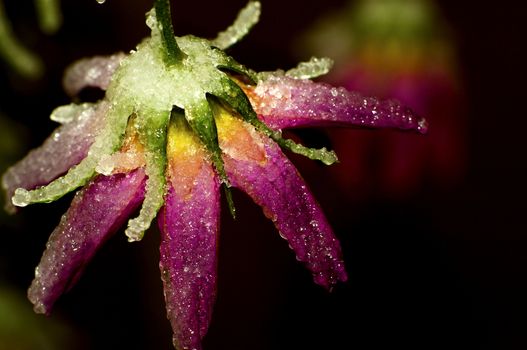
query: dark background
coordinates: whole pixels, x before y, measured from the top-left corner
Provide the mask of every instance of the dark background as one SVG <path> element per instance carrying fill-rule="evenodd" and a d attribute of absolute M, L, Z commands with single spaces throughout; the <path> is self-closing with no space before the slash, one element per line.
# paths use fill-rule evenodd
<path fill-rule="evenodd" d="M 442 1 L 439 5 L 451 27 L 458 46 L 460 65 L 468 100 L 469 150 L 468 172 L 460 184 L 446 191 L 427 186 L 403 202 L 372 200 L 359 203 L 340 197 L 331 184 L 300 162 L 299 167 L 325 211 L 342 243 L 350 280 L 329 294 L 311 282 L 311 278 L 255 204 L 237 191 L 234 196 L 239 215 L 235 222 L 223 211 L 220 250 L 218 299 L 210 330 L 204 341 L 204 349 L 362 349 L 395 347 L 427 349 L 463 348 L 474 349 L 525 349 L 527 345 L 527 231 L 524 221 L 526 206 L 525 108 L 525 17 L 519 2 Z M 165 316 L 158 266 L 157 229 L 151 229 L 141 243 L 127 244 L 123 233 L 110 240 L 87 269 L 77 286 L 59 301 L 52 317 L 69 325 L 75 334 L 72 349 L 171 349 L 171 331 Z M 61 90 L 60 79 L 64 66 L 81 57 L 130 50 L 147 33 L 143 15 L 151 5 L 149 1 L 108 0 L 103 6 L 93 0 L 62 1 L 65 23 L 58 34 L 49 38 L 37 30 L 32 1 L 6 1 L 6 7 L 21 40 L 45 58 L 47 74 L 37 82 L 23 80 L 3 66 L 0 72 L 0 112 L 23 125 L 27 149 L 39 145 L 55 126 L 47 117 L 53 108 L 69 101 Z M 240 62 L 260 71 L 294 66 L 297 60 L 292 49 L 294 41 L 317 16 L 345 2 L 335 0 L 320 2 L 264 0 L 261 20 L 248 37 L 229 52 Z M 0 269 L 2 280 L 23 292 L 30 282 L 48 236 L 69 204 L 71 196 L 56 203 L 27 207 L 13 218 L 1 220 Z M 229 24 L 245 0 L 222 1 L 175 1 L 172 7 L 176 35 L 193 34 L 210 38 Z"/>

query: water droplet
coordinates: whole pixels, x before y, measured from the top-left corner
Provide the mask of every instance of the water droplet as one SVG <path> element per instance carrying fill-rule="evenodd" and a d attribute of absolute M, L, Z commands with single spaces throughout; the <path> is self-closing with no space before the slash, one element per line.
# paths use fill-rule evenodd
<path fill-rule="evenodd" d="M 98 4 L 104 4 L 106 0 L 96 0 Z"/>
<path fill-rule="evenodd" d="M 428 123 L 426 119 L 422 118 L 422 119 L 418 121 L 418 131 L 423 134 L 427 133 L 428 129 Z"/>

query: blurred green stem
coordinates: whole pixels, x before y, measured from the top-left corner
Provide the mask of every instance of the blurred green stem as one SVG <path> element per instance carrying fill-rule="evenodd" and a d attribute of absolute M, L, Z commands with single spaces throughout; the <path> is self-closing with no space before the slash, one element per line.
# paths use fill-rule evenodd
<path fill-rule="evenodd" d="M 43 73 L 43 65 L 40 59 L 30 51 L 21 45 L 16 39 L 12 31 L 11 25 L 6 15 L 3 3 L 4 2 L 0 0 L 0 57 L 4 59 L 7 64 L 20 74 L 27 78 L 37 78 Z"/>
<path fill-rule="evenodd" d="M 43 32 L 47 34 L 54 34 L 60 27 L 62 23 L 62 17 L 60 9 L 60 5 L 58 0 L 35 0 L 35 4 L 39 22 L 40 27 Z"/>

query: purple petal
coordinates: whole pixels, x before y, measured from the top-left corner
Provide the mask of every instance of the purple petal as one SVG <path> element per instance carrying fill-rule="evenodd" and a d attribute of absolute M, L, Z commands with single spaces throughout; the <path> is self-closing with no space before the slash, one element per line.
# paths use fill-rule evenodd
<path fill-rule="evenodd" d="M 209 325 L 216 293 L 217 239 L 220 205 L 219 182 L 212 168 L 207 162 L 203 161 L 190 166 L 195 170 L 189 170 L 189 163 L 171 167 L 170 171 L 174 176 L 167 194 L 164 207 L 159 214 L 159 224 L 161 232 L 160 263 L 168 318 L 172 324 L 174 346 L 178 349 L 201 349 L 201 340 L 206 333 Z"/>
<path fill-rule="evenodd" d="M 401 104 L 394 100 L 379 101 L 378 99 L 370 97 L 364 97 L 358 93 L 349 91 L 344 88 L 338 88 L 322 83 L 315 83 L 309 80 L 296 79 L 285 76 L 272 76 L 267 79 L 259 82 L 255 88 L 244 87 L 253 107 L 262 120 L 271 128 L 278 129 L 311 126 L 350 126 L 410 129 L 425 133 L 427 128 L 426 121 Z"/>
<path fill-rule="evenodd" d="M 312 273 L 316 283 L 329 289 L 338 281 L 345 281 L 347 277 L 343 263 L 340 245 L 328 223 L 321 209 L 294 166 L 282 152 L 278 145 L 268 138 L 259 134 L 247 125 L 241 126 L 232 119 L 229 126 L 229 130 L 225 131 L 221 121 L 217 120 L 220 145 L 224 153 L 225 168 L 232 185 L 244 191 L 259 205 L 263 208 L 264 214 L 274 222 L 282 237 L 286 239 L 296 255 L 298 260 L 304 263 Z"/>
<path fill-rule="evenodd" d="M 86 156 L 89 148 L 93 142 L 95 136 L 98 131 L 108 107 L 108 103 L 103 101 L 97 105 L 84 108 L 79 108 L 78 113 L 71 121 L 58 127 L 44 142 L 41 146 L 31 151 L 21 160 L 6 171 L 2 178 L 2 186 L 6 193 L 6 210 L 13 213 L 15 209 L 10 200 L 17 188 L 33 189 L 39 186 L 47 184 L 61 175 L 66 173 L 68 169 L 77 164 Z"/>
<path fill-rule="evenodd" d="M 50 237 L 44 253 L 38 266 L 35 271 L 35 277 L 28 291 L 29 300 L 34 304 L 34 310 L 38 313 L 49 314 L 55 302 L 62 293 L 72 287 L 80 276 L 84 268 L 102 244 L 113 235 L 143 200 L 144 194 L 145 173 L 141 168 L 128 174 L 118 174 L 110 176 L 98 176 L 76 194 L 70 207 Z"/>
<path fill-rule="evenodd" d="M 83 88 L 90 87 L 99 88 L 103 90 L 106 90 L 111 80 L 113 74 L 120 64 L 123 59 L 126 55 L 123 53 L 119 53 L 109 56 L 99 56 L 78 60 L 66 69 L 63 81 L 63 85 L 66 92 L 70 97 L 76 96 Z"/>

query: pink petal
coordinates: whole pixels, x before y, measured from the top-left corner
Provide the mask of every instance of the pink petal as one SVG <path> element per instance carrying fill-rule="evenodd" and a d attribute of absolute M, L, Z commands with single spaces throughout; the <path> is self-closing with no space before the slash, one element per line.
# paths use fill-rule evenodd
<path fill-rule="evenodd" d="M 116 69 L 117 69 L 126 55 L 123 53 L 119 53 L 109 56 L 98 56 L 90 58 L 85 58 L 77 61 L 67 68 L 63 80 L 63 85 L 66 92 L 70 97 L 76 96 L 80 91 L 87 87 L 99 88 L 103 90 L 106 90 Z"/>
<path fill-rule="evenodd" d="M 311 126 L 349 126 L 409 129 L 418 131 L 422 133 L 426 132 L 427 125 L 424 119 L 415 115 L 412 111 L 393 100 L 380 101 L 375 98 L 363 96 L 355 92 L 351 92 L 343 88 L 338 88 L 322 83 L 315 83 L 309 80 L 296 79 L 285 76 L 272 76 L 267 79 L 258 83 L 256 87 L 244 87 L 254 109 L 261 119 L 271 128 L 278 129 Z"/>
<path fill-rule="evenodd" d="M 190 162 L 171 162 L 170 173 L 172 174 L 168 192 L 165 201 L 165 205 L 159 216 L 159 224 L 161 232 L 160 261 L 168 318 L 172 324 L 174 346 L 178 349 L 201 349 L 201 341 L 208 329 L 216 294 L 217 242 L 220 206 L 219 182 L 211 165 L 203 157 L 199 162 L 195 160 Z"/>
<path fill-rule="evenodd" d="M 220 145 L 224 154 L 225 168 L 232 185 L 244 191 L 259 205 L 263 208 L 264 214 L 274 222 L 282 237 L 286 239 L 296 255 L 298 260 L 306 264 L 307 268 L 312 272 L 315 282 L 327 288 L 331 288 L 337 281 L 345 281 L 347 277 L 343 263 L 340 245 L 328 223 L 321 209 L 294 166 L 282 152 L 278 145 L 268 138 L 258 133 L 247 124 L 240 126 L 241 121 L 236 121 L 232 119 L 227 132 L 220 121 L 218 123 Z"/>
<path fill-rule="evenodd" d="M 10 202 L 16 188 L 34 189 L 39 186 L 45 185 L 68 171 L 68 169 L 77 164 L 86 157 L 89 147 L 93 143 L 95 136 L 98 131 L 108 107 L 108 103 L 103 101 L 95 106 L 90 107 L 82 111 L 69 122 L 58 127 L 44 142 L 41 146 L 31 151 L 20 161 L 8 169 L 2 177 L 2 186 L 6 194 L 6 210 L 13 213 L 16 209 Z"/>
<path fill-rule="evenodd" d="M 70 207 L 50 237 L 45 251 L 35 272 L 35 277 L 28 291 L 28 297 L 33 304 L 36 312 L 49 314 L 55 302 L 62 293 L 72 287 L 80 276 L 84 268 L 104 242 L 116 232 L 123 223 L 136 209 L 143 200 L 144 194 L 145 173 L 141 168 L 128 174 L 118 174 L 110 176 L 98 176 L 76 194 Z"/>

